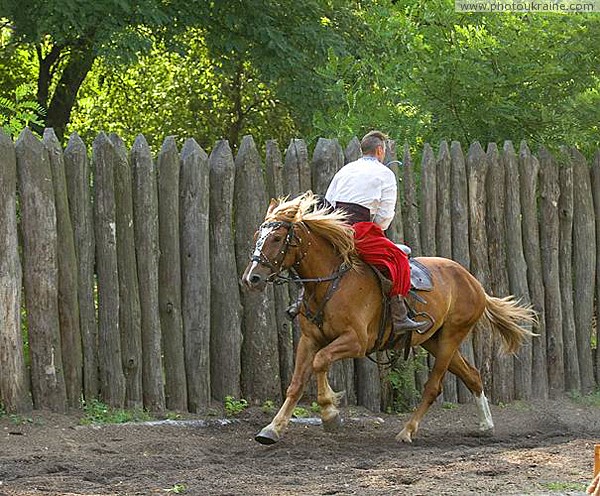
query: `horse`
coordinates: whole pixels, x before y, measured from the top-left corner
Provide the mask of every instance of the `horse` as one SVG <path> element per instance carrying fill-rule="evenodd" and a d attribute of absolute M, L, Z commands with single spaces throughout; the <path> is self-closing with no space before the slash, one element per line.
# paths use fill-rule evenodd
<path fill-rule="evenodd" d="M 242 283 L 247 289 L 261 291 L 271 282 L 283 278 L 284 271 L 292 269 L 305 288 L 299 318 L 301 333 L 297 346 L 294 372 L 283 403 L 271 422 L 254 437 L 260 444 L 273 444 L 280 439 L 311 375 L 315 374 L 317 385 L 317 397 L 323 428 L 334 431 L 342 424 L 338 407 L 343 393 L 334 392 L 328 382 L 328 370 L 336 360 L 363 357 L 377 350 L 378 343 L 387 342 L 393 330 L 386 316 L 381 282 L 372 268 L 360 260 L 355 247 L 353 231 L 344 212 L 319 206 L 317 196 L 309 191 L 293 199 L 271 199 L 264 221 L 256 232 L 254 251 L 242 277 Z M 457 262 L 442 257 L 416 257 L 430 272 L 434 287 L 421 297 L 417 295 L 406 297 L 417 315 L 426 312 L 433 324 L 424 334 L 413 333 L 410 337 L 410 347 L 422 346 L 436 359 L 426 382 L 420 403 L 396 437 L 396 441 L 411 443 L 427 410 L 441 392 L 443 377 L 448 370 L 460 378 L 474 396 L 478 414 L 479 430 L 484 434 L 493 434 L 494 424 L 479 372 L 459 351 L 459 347 L 480 320 L 485 319 L 491 323 L 492 330 L 502 338 L 504 352 L 514 353 L 527 337 L 535 335 L 525 327 L 536 320 L 535 312 L 528 306 L 522 306 L 513 295 L 502 298 L 487 295 L 478 280 Z"/>

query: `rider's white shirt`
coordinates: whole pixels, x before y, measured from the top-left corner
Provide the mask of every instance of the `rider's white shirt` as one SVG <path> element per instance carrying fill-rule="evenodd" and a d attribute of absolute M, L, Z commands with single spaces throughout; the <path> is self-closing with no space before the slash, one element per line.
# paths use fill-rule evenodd
<path fill-rule="evenodd" d="M 397 194 L 397 184 L 395 175 L 391 170 L 374 157 L 367 156 L 343 166 L 335 175 L 330 184 L 325 197 L 335 208 L 336 202 L 354 203 L 369 208 L 371 215 L 371 220 L 385 231 L 394 217 Z"/>

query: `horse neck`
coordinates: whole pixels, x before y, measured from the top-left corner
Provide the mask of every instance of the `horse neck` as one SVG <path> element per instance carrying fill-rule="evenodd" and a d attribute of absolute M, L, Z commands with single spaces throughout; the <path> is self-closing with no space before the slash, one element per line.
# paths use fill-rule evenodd
<path fill-rule="evenodd" d="M 299 263 L 296 267 L 296 271 L 301 278 L 316 278 L 329 276 L 335 272 L 342 262 L 341 258 L 334 248 L 331 243 L 322 237 L 311 232 L 303 241 L 301 248 L 303 256 Z"/>

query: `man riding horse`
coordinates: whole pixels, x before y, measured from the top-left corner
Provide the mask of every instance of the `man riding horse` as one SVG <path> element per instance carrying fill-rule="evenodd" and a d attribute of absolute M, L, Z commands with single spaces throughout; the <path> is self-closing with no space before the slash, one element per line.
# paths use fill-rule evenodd
<path fill-rule="evenodd" d="M 394 333 L 398 335 L 414 331 L 422 332 L 430 328 L 431 322 L 416 322 L 409 318 L 404 298 L 410 289 L 410 269 L 407 255 L 394 243 L 383 234 L 394 218 L 397 195 L 397 182 L 395 174 L 384 164 L 386 135 L 379 131 L 371 131 L 361 139 L 362 158 L 347 164 L 338 171 L 332 180 L 325 196 L 326 200 L 335 208 L 345 210 L 349 215 L 348 222 L 354 226 L 356 249 L 363 260 L 383 272 L 392 280 L 390 307 Z"/>

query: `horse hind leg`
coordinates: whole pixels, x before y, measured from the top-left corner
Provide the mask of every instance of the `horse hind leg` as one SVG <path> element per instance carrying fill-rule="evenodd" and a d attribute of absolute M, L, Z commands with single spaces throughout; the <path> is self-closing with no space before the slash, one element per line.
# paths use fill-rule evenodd
<path fill-rule="evenodd" d="M 465 385 L 474 395 L 479 421 L 479 431 L 483 434 L 493 434 L 494 430 L 494 425 L 489 406 L 488 401 L 483 391 L 483 386 L 480 374 L 478 370 L 467 362 L 460 352 L 457 350 L 452 358 L 449 368 L 450 371 L 462 380 Z"/>

